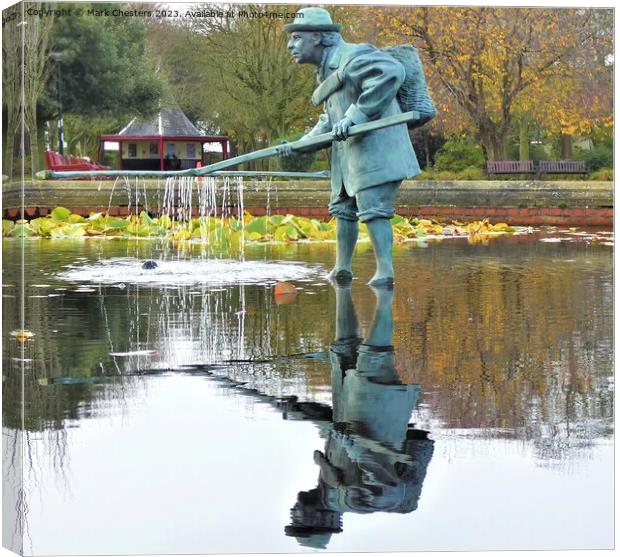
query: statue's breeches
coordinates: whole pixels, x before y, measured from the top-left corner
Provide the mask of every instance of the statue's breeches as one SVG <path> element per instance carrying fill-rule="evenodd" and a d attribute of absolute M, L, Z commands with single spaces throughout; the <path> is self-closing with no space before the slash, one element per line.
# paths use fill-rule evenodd
<path fill-rule="evenodd" d="M 378 218 L 392 218 L 395 213 L 394 206 L 399 187 L 401 183 L 399 180 L 395 182 L 389 182 L 371 187 L 358 191 L 356 195 L 352 196 L 348 195 L 344 187 L 337 191 L 332 190 L 332 193 L 329 206 L 329 212 L 332 216 L 346 220 L 366 222 Z"/>

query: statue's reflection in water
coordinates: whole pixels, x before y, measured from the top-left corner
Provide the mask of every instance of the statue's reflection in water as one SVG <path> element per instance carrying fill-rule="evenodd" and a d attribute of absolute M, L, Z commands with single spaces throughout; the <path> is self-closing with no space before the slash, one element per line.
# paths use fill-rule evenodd
<path fill-rule="evenodd" d="M 325 548 L 332 534 L 342 532 L 344 512 L 360 513 L 385 512 L 408 513 L 416 510 L 429 461 L 433 452 L 433 441 L 428 438 L 428 433 L 408 423 L 419 394 L 419 385 L 402 383 L 395 368 L 395 353 L 392 345 L 393 325 L 392 307 L 393 289 L 372 289 L 376 297 L 375 314 L 366 338 L 362 339 L 350 287 L 334 285 L 336 293 L 336 338 L 330 349 L 332 373 L 332 420 L 325 432 L 326 443 L 324 452 L 315 451 L 314 460 L 320 469 L 317 487 L 308 491 L 301 491 L 291 512 L 291 524 L 285 527 L 285 534 L 296 537 L 302 547 Z"/>

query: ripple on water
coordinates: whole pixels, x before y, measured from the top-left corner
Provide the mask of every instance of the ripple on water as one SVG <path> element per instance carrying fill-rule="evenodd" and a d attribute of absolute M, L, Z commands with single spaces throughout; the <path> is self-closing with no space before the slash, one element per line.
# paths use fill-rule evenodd
<path fill-rule="evenodd" d="M 132 258 L 113 258 L 95 263 L 72 265 L 56 276 L 62 280 L 81 283 L 116 284 L 122 282 L 126 284 L 142 284 L 152 286 L 211 284 L 218 285 L 241 284 L 267 284 L 287 280 L 302 280 L 315 279 L 326 272 L 320 265 L 312 265 L 296 262 L 268 261 L 244 261 L 217 259 L 213 260 L 157 261 L 157 268 L 148 270 L 142 268 L 143 260 Z"/>

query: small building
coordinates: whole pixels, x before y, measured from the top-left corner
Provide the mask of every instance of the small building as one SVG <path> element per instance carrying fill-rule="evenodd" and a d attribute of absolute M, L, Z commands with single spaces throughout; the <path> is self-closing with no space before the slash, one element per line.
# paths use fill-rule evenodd
<path fill-rule="evenodd" d="M 100 156 L 109 142 L 118 144 L 120 163 L 120 170 L 176 170 L 194 168 L 200 163 L 205 165 L 205 144 L 212 147 L 209 151 L 220 153 L 223 160 L 229 157 L 229 139 L 225 136 L 209 136 L 202 133 L 194 126 L 178 106 L 170 106 L 162 109 L 152 120 L 142 120 L 135 118 L 116 135 L 102 135 L 100 141 Z"/>

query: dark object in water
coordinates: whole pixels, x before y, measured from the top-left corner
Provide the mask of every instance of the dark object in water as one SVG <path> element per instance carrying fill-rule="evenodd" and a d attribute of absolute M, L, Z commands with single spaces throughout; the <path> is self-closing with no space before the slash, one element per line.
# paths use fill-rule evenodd
<path fill-rule="evenodd" d="M 146 269 L 149 270 L 154 269 L 158 267 L 158 264 L 153 260 L 148 260 L 144 262 L 142 266 L 142 269 Z"/>

